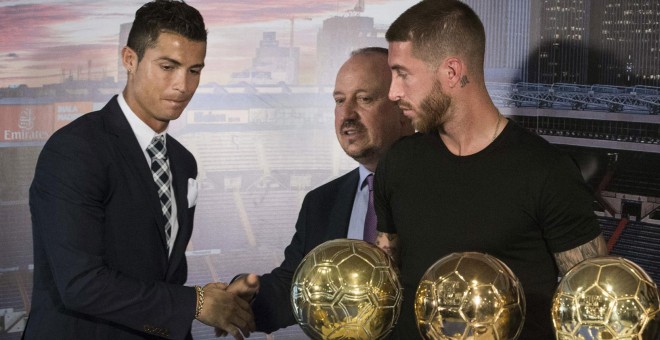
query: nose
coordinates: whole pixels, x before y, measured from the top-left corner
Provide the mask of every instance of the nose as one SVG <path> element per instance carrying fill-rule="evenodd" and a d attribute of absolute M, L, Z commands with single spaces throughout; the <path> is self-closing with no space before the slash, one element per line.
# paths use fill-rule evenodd
<path fill-rule="evenodd" d="M 396 77 L 393 77 L 390 86 L 388 94 L 388 98 L 392 101 L 397 101 L 401 99 L 403 95 L 399 82 Z"/>
<path fill-rule="evenodd" d="M 356 116 L 357 114 L 356 107 L 356 103 L 352 100 L 347 98 L 343 103 L 336 105 L 336 109 L 335 111 L 338 117 L 340 117 L 348 119 Z"/>
<path fill-rule="evenodd" d="M 189 73 L 184 70 L 181 70 L 175 74 L 173 81 L 173 88 L 177 91 L 183 93 L 187 93 L 189 89 L 193 86 L 192 82 L 193 78 Z"/>

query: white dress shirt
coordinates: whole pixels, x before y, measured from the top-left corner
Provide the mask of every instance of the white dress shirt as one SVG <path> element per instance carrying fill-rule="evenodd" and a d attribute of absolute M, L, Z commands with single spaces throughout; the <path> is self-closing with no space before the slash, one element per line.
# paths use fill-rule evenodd
<path fill-rule="evenodd" d="M 369 194 L 368 186 L 366 180 L 367 176 L 373 173 L 360 164 L 359 167 L 359 178 L 358 185 L 350 218 L 347 238 L 352 239 L 357 239 L 362 240 L 364 235 L 364 224 L 368 206 Z"/>
<path fill-rule="evenodd" d="M 147 148 L 155 136 L 166 135 L 167 129 L 161 133 L 157 133 L 153 130 L 134 113 L 128 105 L 122 93 L 120 93 L 117 98 L 119 105 L 136 137 L 146 159 L 148 167 L 151 168 L 151 159 L 147 151 Z M 170 184 L 170 191 L 172 195 L 172 207 L 170 225 L 171 223 L 171 236 L 168 243 L 169 254 L 171 255 L 172 249 L 178 232 L 179 226 L 177 216 L 177 208 L 175 194 L 172 186 L 173 179 Z M 170 160 L 168 156 L 167 162 L 170 169 L 171 169 Z"/>

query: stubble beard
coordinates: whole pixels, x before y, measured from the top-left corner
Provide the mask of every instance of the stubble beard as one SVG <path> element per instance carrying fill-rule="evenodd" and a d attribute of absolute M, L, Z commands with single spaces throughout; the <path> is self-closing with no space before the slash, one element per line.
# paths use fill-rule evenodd
<path fill-rule="evenodd" d="M 420 132 L 425 133 L 441 131 L 449 108 L 451 105 L 451 97 L 450 97 L 443 93 L 441 84 L 437 81 L 435 81 L 431 90 L 427 96 L 422 101 L 419 108 L 420 110 L 418 119 L 413 122 L 416 130 Z"/>

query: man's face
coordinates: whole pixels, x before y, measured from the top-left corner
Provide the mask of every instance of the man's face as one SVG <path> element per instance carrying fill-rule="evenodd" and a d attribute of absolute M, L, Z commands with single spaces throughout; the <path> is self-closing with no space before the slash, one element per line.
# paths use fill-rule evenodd
<path fill-rule="evenodd" d="M 191 99 L 200 81 L 200 74 L 203 67 L 206 50 L 206 42 L 192 41 L 178 34 L 166 32 L 162 32 L 157 40 L 156 46 L 152 48 L 147 48 L 141 61 L 137 62 L 137 55 L 129 48 L 125 48 L 122 55 L 124 64 L 129 71 L 128 81 L 124 94 L 128 104 L 138 117 L 157 132 L 163 131 L 167 126 L 168 122 L 178 118 Z"/>
<path fill-rule="evenodd" d="M 337 75 L 334 92 L 335 108 L 335 128 L 338 141 L 345 152 L 351 157 L 373 171 L 380 157 L 395 141 L 408 132 L 412 132 L 407 121 L 396 104 L 386 98 L 391 78 L 386 56 L 378 53 L 369 53 L 351 57 L 341 68 Z"/>
<path fill-rule="evenodd" d="M 389 43 L 389 54 L 388 61 L 392 74 L 392 80 L 389 92 L 389 99 L 396 101 L 406 116 L 410 118 L 415 129 L 422 132 L 426 132 L 436 129 L 440 129 L 446 118 L 447 111 L 451 105 L 451 98 L 442 91 L 442 86 L 436 76 L 436 71 L 432 69 L 422 60 L 412 56 L 412 41 Z"/>

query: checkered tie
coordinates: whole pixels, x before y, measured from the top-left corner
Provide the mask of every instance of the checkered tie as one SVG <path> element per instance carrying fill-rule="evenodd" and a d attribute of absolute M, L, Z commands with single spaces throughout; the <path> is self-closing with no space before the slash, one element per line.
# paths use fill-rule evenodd
<path fill-rule="evenodd" d="M 373 180 L 374 174 L 369 174 L 366 179 L 368 185 L 369 193 L 367 212 L 365 218 L 363 240 L 373 244 L 375 241 L 377 232 L 376 227 L 377 222 L 375 210 L 374 205 Z"/>
<path fill-rule="evenodd" d="M 171 235 L 171 229 L 172 200 L 172 196 L 170 188 L 171 184 L 171 175 L 167 161 L 167 152 L 163 135 L 159 136 L 155 136 L 147 148 L 147 151 L 151 159 L 151 167 L 153 178 L 158 188 L 158 194 L 160 199 L 162 212 L 166 220 L 165 230 L 167 243 L 169 249 L 169 243 Z"/>

